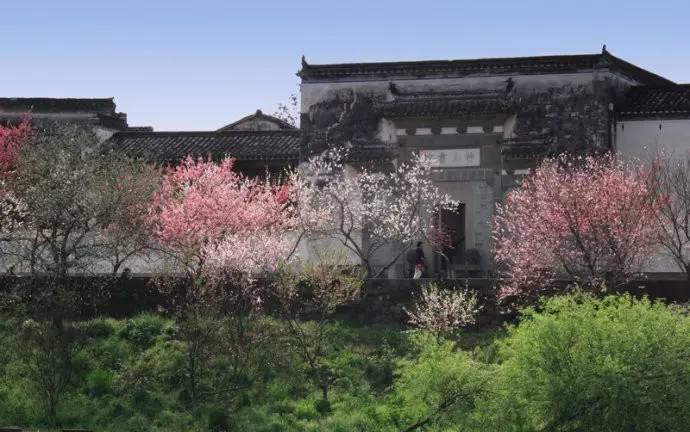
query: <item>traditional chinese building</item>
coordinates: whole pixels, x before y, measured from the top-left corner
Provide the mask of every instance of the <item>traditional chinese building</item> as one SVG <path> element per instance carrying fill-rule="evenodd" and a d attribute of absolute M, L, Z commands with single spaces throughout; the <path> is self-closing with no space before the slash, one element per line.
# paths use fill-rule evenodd
<path fill-rule="evenodd" d="M 128 154 L 158 162 L 176 163 L 188 155 L 217 158 L 235 156 L 238 169 L 250 175 L 278 172 L 328 148 L 343 147 L 350 149 L 350 163 L 354 166 L 370 162 L 393 166 L 416 152 L 429 154 L 436 160 L 435 183 L 462 204 L 459 208 L 436 216 L 451 232 L 456 248 L 451 255 L 456 275 L 487 274 L 493 270 L 489 224 L 495 205 L 542 157 L 562 152 L 585 153 L 613 150 L 630 157 L 646 157 L 661 148 L 686 157 L 690 148 L 690 85 L 680 85 L 615 56 L 605 49 L 595 54 L 483 59 L 368 63 L 312 64 L 303 59 L 301 71 L 301 129 L 260 111 L 212 131 L 155 132 L 150 128 L 130 128 L 125 114 L 117 112 L 113 99 L 0 98 L 0 121 L 14 121 L 27 111 L 39 119 L 83 121 L 94 126 L 108 146 Z M 391 271 L 391 276 L 402 274 L 402 264 Z"/>
<path fill-rule="evenodd" d="M 301 72 L 301 100 L 302 154 L 307 155 L 334 146 L 374 150 L 394 160 L 405 160 L 413 153 L 427 153 L 436 159 L 435 180 L 438 186 L 462 204 L 456 212 L 440 214 L 441 223 L 450 228 L 456 248 L 452 258 L 457 275 L 479 268 L 483 274 L 493 268 L 490 250 L 490 222 L 495 204 L 541 157 L 562 152 L 585 153 L 634 147 L 619 121 L 627 114 L 616 107 L 629 107 L 631 98 L 641 98 L 640 93 L 648 94 L 651 88 L 680 89 L 673 82 L 614 56 L 605 49 L 596 54 L 466 60 L 338 64 L 316 65 L 303 61 Z M 657 102 L 664 107 L 679 100 L 670 97 Z M 634 139 L 642 139 L 637 132 L 633 132 Z M 690 141 L 677 144 L 687 147 Z"/>

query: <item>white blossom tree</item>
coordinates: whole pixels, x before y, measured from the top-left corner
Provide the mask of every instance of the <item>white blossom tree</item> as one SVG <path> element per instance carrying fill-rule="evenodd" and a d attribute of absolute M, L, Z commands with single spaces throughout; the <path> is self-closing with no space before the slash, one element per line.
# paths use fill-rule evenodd
<path fill-rule="evenodd" d="M 380 277 L 417 241 L 430 239 L 430 234 L 435 230 L 434 216 L 441 208 L 452 209 L 457 205 L 448 195 L 441 193 L 431 180 L 433 162 L 429 157 L 414 155 L 410 160 L 389 171 L 379 171 L 348 166 L 346 151 L 332 150 L 306 161 L 299 173 L 295 172 L 290 180 L 294 188 L 298 225 L 302 235 L 333 238 L 360 259 L 368 277 Z M 373 261 L 383 249 L 388 247 L 393 250 L 384 263 L 377 265 Z"/>
<path fill-rule="evenodd" d="M 433 283 L 422 287 L 421 295 L 412 310 L 406 311 L 409 319 L 409 324 L 415 327 L 429 331 L 440 336 L 446 336 L 474 323 L 479 309 L 478 299 L 476 293 L 469 291 L 466 286 L 462 289 L 444 289 Z"/>

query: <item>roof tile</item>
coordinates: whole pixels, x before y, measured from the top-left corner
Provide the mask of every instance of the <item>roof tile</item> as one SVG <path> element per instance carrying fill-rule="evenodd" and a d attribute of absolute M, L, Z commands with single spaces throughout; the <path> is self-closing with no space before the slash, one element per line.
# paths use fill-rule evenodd
<path fill-rule="evenodd" d="M 219 159 L 228 156 L 247 161 L 262 160 L 295 160 L 299 159 L 300 139 L 299 130 L 282 130 L 278 131 L 243 131 L 221 132 L 121 132 L 114 135 L 110 140 L 111 148 L 117 151 L 121 151 L 133 157 L 139 157 L 160 162 L 179 162 L 188 155 L 205 157 L 209 156 L 214 159 Z"/>
<path fill-rule="evenodd" d="M 683 85 L 663 86 L 656 87 L 648 86 L 631 87 L 626 94 L 622 102 L 618 105 L 617 110 L 619 116 L 624 118 L 647 117 L 690 117 L 690 84 Z"/>

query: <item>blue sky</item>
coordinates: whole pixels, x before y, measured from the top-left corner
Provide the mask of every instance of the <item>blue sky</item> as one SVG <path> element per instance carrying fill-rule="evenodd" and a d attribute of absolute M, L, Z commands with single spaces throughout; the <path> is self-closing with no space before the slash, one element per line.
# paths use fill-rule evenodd
<path fill-rule="evenodd" d="M 298 90 L 297 72 L 302 54 L 312 63 L 469 58 L 599 52 L 604 42 L 611 53 L 677 82 L 690 82 L 690 1 L 530 1 L 343 0 L 339 1 L 140 1 L 0 0 L 0 38 L 3 53 L 0 69 L 0 96 L 93 97 L 114 97 L 119 109 L 128 113 L 130 125 L 152 125 L 157 130 L 212 130 L 259 109 L 273 113 L 277 104 Z"/>

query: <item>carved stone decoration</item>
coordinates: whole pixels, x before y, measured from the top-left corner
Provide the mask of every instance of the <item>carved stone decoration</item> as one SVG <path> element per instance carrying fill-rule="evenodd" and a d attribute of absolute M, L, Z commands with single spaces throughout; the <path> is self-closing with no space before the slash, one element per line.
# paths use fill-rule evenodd
<path fill-rule="evenodd" d="M 356 93 L 337 94 L 331 99 L 311 105 L 308 112 L 302 115 L 301 124 L 303 135 L 303 145 L 302 152 L 304 157 L 319 153 L 329 148 L 342 147 L 356 149 L 371 147 L 381 147 L 385 145 L 377 136 L 380 122 L 383 117 L 381 107 L 373 97 Z"/>

